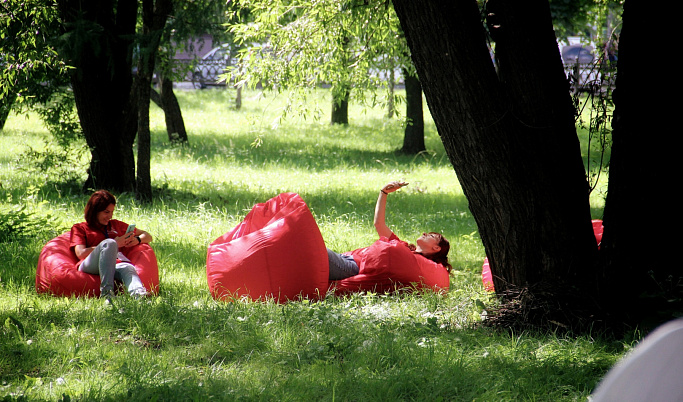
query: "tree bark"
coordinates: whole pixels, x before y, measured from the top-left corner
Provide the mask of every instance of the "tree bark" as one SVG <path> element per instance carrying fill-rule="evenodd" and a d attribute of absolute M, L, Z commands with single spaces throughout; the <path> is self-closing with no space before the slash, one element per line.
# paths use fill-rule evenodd
<path fill-rule="evenodd" d="M 388 86 L 388 91 L 387 114 L 387 118 L 389 119 L 393 118 L 396 114 L 396 107 L 394 99 L 395 95 L 395 84 L 394 69 L 392 64 L 391 68 L 387 68 Z"/>
<path fill-rule="evenodd" d="M 13 105 L 17 95 L 13 93 L 8 96 L 0 99 L 0 131 L 3 130 L 5 124 Z"/>
<path fill-rule="evenodd" d="M 162 75 L 160 78 L 160 98 L 164 114 L 169 141 L 176 143 L 188 143 L 188 138 L 181 110 L 178 102 L 173 90 L 173 82 Z"/>
<path fill-rule="evenodd" d="M 683 273 L 672 252 L 677 249 L 679 220 L 675 211 L 679 208 L 675 192 L 680 179 L 677 165 L 679 148 L 670 144 L 667 138 L 678 131 L 670 119 L 678 114 L 677 104 L 674 100 L 680 86 L 677 80 L 668 80 L 662 76 L 661 65 L 642 55 L 642 48 L 654 54 L 666 54 L 668 44 L 660 39 L 676 26 L 661 22 L 655 6 L 629 0 L 624 3 L 623 26 L 619 40 L 616 86 L 613 96 L 615 108 L 612 126 L 612 149 L 608 190 L 604 212 L 604 230 L 600 254 L 605 268 L 601 276 L 603 301 L 611 306 L 610 310 L 623 321 L 631 325 L 643 325 L 642 319 L 654 320 L 659 323 L 673 318 L 683 310 L 680 285 L 683 281 Z"/>
<path fill-rule="evenodd" d="M 466 194 L 492 268 L 496 290 L 501 294 L 517 289 L 551 289 L 556 293 L 571 293 L 574 302 L 590 299 L 585 279 L 589 276 L 597 250 L 591 227 L 587 185 L 573 119 L 573 110 L 551 22 L 548 1 L 521 2 L 489 1 L 491 26 L 495 31 L 500 70 L 498 76 L 489 55 L 476 1 L 435 0 L 419 2 L 395 0 L 394 5 L 406 37 L 429 107 L 446 150 Z"/>
<path fill-rule="evenodd" d="M 242 85 L 237 85 L 236 87 L 235 104 L 235 108 L 236 110 L 240 110 L 242 106 Z"/>
<path fill-rule="evenodd" d="M 163 106 L 161 98 L 161 96 L 153 87 L 151 88 L 150 89 L 150 100 L 163 110 Z"/>
<path fill-rule="evenodd" d="M 149 125 L 149 115 L 150 91 L 156 58 L 162 32 L 169 14 L 173 10 L 171 0 L 142 0 L 143 35 L 138 65 L 137 87 L 138 91 L 138 146 L 136 196 L 140 201 L 148 201 L 152 199 L 151 176 L 151 137 Z M 164 95 L 162 91 L 162 101 Z"/>
<path fill-rule="evenodd" d="M 331 117 L 331 124 L 335 124 L 348 125 L 348 111 L 349 93 L 347 90 L 342 99 L 340 99 L 333 96 L 332 108 Z"/>
<path fill-rule="evenodd" d="M 418 77 L 411 75 L 404 71 L 404 76 L 406 96 L 406 127 L 404 133 L 404 140 L 401 152 L 408 154 L 417 154 L 426 150 L 424 139 L 424 124 L 422 94 L 422 87 Z"/>
<path fill-rule="evenodd" d="M 132 146 L 135 136 L 135 126 L 130 124 L 136 118 L 130 114 L 134 107 L 129 103 L 133 80 L 131 70 L 132 46 L 137 15 L 137 0 L 119 0 L 114 7 L 103 7 L 97 2 L 82 2 L 71 0 L 60 0 L 58 7 L 65 27 L 74 26 L 81 28 L 88 27 L 90 32 L 70 31 L 71 37 L 82 40 L 79 52 L 67 55 L 75 69 L 71 70 L 71 81 L 81 126 L 91 154 L 88 178 L 84 184 L 84 190 L 103 188 L 121 192 L 133 190 L 135 181 L 134 160 Z"/>

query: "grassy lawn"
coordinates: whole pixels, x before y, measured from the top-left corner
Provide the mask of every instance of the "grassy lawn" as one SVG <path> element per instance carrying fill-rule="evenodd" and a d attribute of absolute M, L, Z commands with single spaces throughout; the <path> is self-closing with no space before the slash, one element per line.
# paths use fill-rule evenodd
<path fill-rule="evenodd" d="M 35 294 L 36 259 L 45 243 L 81 220 L 87 197 L 68 176 L 36 172 L 23 152 L 43 147 L 47 133 L 35 117 L 11 115 L 0 137 L 0 231 L 18 227 L 7 216 L 26 224 L 0 240 L 0 399 L 10 400 L 348 400 L 565 401 L 585 400 L 601 377 L 632 344 L 632 340 L 615 341 L 593 336 L 572 337 L 549 334 L 499 332 L 477 326 L 486 304 L 492 303 L 481 284 L 481 266 L 485 255 L 469 207 L 430 118 L 426 120 L 427 153 L 410 157 L 394 152 L 403 144 L 400 121 L 384 118 L 385 111 L 351 106 L 349 127 L 331 127 L 328 123 L 330 102 L 323 91 L 315 95 L 323 110 L 322 119 L 278 118 L 285 100 L 282 95 L 246 92 L 241 111 L 234 110 L 231 90 L 178 91 L 190 142 L 186 147 L 169 144 L 161 111 L 152 107 L 152 177 L 155 197 L 151 204 L 138 204 L 130 194 L 118 194 L 116 217 L 151 233 L 161 272 L 160 296 L 142 301 L 120 296 L 111 307 L 96 299 L 55 297 Z M 360 294 L 284 304 L 242 301 L 228 303 L 212 300 L 206 282 L 206 250 L 209 243 L 239 223 L 252 206 L 282 192 L 298 192 L 308 204 L 330 249 L 345 251 L 369 245 L 377 238 L 371 220 L 378 189 L 390 180 L 405 180 L 411 185 L 389 197 L 387 221 L 400 238 L 412 241 L 423 231 L 441 231 L 451 242 L 452 283 L 448 294 Z M 592 206 L 596 219 L 602 212 L 602 196 L 596 194 Z"/>

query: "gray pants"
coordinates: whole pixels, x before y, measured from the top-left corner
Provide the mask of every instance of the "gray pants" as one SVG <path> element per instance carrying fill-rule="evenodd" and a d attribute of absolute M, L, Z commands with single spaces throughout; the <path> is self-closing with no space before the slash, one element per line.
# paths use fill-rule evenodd
<path fill-rule="evenodd" d="M 78 270 L 86 273 L 100 276 L 101 285 L 100 287 L 101 295 L 105 295 L 114 291 L 114 281 L 118 280 L 122 281 L 128 292 L 132 295 L 146 291 L 141 281 L 134 266 L 128 262 L 116 263 L 118 252 L 118 247 L 114 239 L 106 239 L 101 242 L 81 264 Z"/>
<path fill-rule="evenodd" d="M 328 248 L 327 250 L 329 265 L 329 280 L 339 280 L 359 274 L 359 268 L 354 259 L 350 256 L 340 254 L 333 251 Z"/>

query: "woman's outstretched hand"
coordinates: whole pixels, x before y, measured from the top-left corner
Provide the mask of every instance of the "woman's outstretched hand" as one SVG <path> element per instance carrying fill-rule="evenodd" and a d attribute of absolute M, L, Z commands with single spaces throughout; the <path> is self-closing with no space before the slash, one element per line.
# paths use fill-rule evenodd
<path fill-rule="evenodd" d="M 410 183 L 395 181 L 387 184 L 381 189 L 382 192 L 386 194 L 393 192 L 401 188 L 402 187 L 406 186 Z"/>

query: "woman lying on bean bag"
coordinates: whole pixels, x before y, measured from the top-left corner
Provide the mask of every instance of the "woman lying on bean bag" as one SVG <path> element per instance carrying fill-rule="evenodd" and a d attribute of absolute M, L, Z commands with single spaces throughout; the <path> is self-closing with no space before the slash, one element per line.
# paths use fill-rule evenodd
<path fill-rule="evenodd" d="M 451 244 L 438 232 L 423 233 L 416 241 L 414 246 L 399 239 L 386 224 L 385 217 L 387 195 L 408 184 L 403 182 L 393 182 L 384 186 L 380 191 L 375 209 L 374 225 L 380 239 L 368 247 L 340 254 L 328 249 L 330 280 L 334 282 L 330 286 L 337 294 L 362 290 L 382 292 L 390 291 L 411 286 L 447 290 L 449 286 L 449 274 L 451 267 L 447 260 Z"/>
<path fill-rule="evenodd" d="M 382 187 L 375 210 L 375 225 L 380 239 L 371 246 L 341 254 L 327 248 L 311 212 L 298 194 L 283 193 L 262 204 L 257 204 L 239 225 L 213 242 L 209 247 L 207 255 L 207 282 L 214 298 L 228 300 L 240 297 L 255 299 L 274 299 L 279 302 L 302 298 L 321 298 L 330 290 L 338 294 L 366 290 L 382 292 L 408 287 L 426 287 L 436 289 L 448 289 L 450 267 L 447 258 L 449 242 L 438 233 L 426 233 L 419 237 L 414 246 L 400 240 L 385 224 L 386 196 L 407 184 L 395 182 Z"/>

